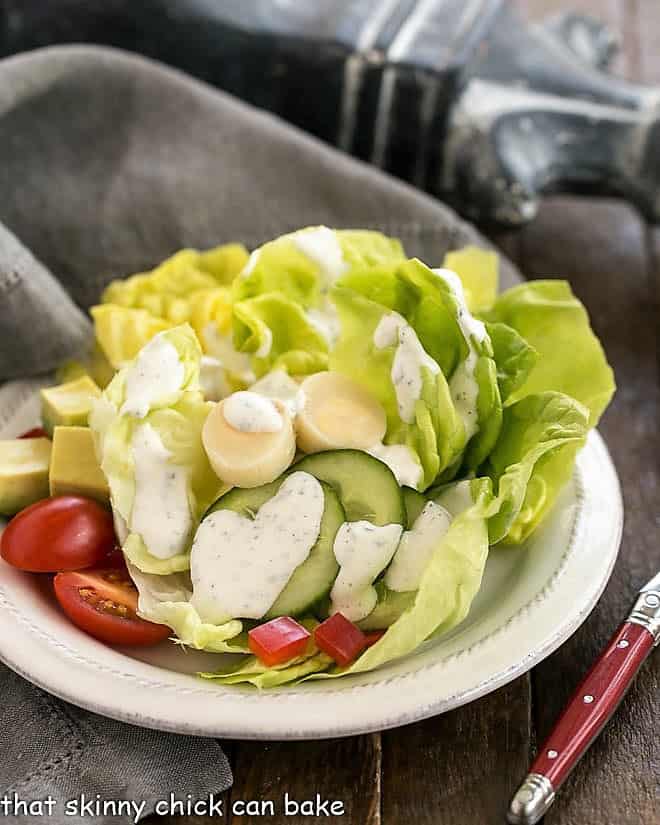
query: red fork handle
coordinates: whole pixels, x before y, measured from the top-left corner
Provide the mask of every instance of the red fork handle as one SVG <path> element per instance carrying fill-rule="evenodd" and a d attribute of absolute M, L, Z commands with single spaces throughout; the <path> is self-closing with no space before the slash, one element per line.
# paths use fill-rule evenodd
<path fill-rule="evenodd" d="M 606 648 L 591 668 L 570 699 L 531 767 L 530 772 L 545 776 L 556 791 L 603 728 L 620 703 L 638 671 L 654 645 L 654 636 L 641 625 L 625 622 L 615 633 Z"/>
<path fill-rule="evenodd" d="M 545 813 L 552 803 L 556 792 L 617 708 L 642 664 L 654 646 L 654 634 L 640 624 L 627 621 L 620 626 L 572 696 L 538 754 L 527 777 L 512 800 L 508 815 L 508 821 L 517 825 L 532 825 Z"/>

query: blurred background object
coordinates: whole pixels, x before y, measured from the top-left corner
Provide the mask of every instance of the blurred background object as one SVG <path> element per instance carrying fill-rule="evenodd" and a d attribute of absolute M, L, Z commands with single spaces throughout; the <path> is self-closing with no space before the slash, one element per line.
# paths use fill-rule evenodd
<path fill-rule="evenodd" d="M 294 123 L 309 132 L 446 200 L 466 216 L 483 223 L 517 226 L 529 221 L 537 212 L 540 194 L 553 191 L 616 194 L 633 202 L 650 222 L 660 221 L 660 89 L 629 83 L 607 72 L 617 44 L 613 33 L 596 19 L 569 12 L 529 25 L 509 0 L 271 0 L 17 0 L 0 0 L 0 54 L 5 56 L 36 47 L 68 42 L 98 43 L 128 49 L 171 64 Z"/>

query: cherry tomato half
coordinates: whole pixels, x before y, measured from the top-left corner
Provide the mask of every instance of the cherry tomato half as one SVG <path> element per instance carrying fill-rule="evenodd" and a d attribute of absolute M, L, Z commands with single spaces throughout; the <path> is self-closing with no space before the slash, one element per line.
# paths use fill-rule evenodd
<path fill-rule="evenodd" d="M 46 430 L 41 427 L 35 427 L 25 432 L 17 437 L 20 439 L 46 438 L 50 438 Z"/>
<path fill-rule="evenodd" d="M 126 572 L 118 569 L 108 569 L 95 568 L 91 570 L 58 573 L 54 579 L 54 587 L 57 600 L 71 621 L 82 630 L 102 641 L 111 644 L 145 646 L 155 644 L 167 638 L 172 632 L 169 627 L 149 622 L 137 616 L 138 592 Z"/>
<path fill-rule="evenodd" d="M 29 572 L 55 572 L 81 569 L 102 563 L 117 545 L 111 513 L 95 501 L 78 496 L 59 496 L 37 502 L 18 513 L 9 523 L 0 537 L 0 554 L 4 560 L 13 566 Z"/>

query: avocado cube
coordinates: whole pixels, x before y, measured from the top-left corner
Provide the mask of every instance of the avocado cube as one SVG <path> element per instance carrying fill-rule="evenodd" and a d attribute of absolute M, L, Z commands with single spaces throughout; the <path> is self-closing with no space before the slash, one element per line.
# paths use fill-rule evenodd
<path fill-rule="evenodd" d="M 0 514 L 11 516 L 26 507 L 49 496 L 48 476 L 52 445 L 50 440 L 46 438 L 0 440 Z"/>
<path fill-rule="evenodd" d="M 56 426 L 54 432 L 49 478 L 51 496 L 75 494 L 95 499 L 104 504 L 109 503 L 109 491 L 106 479 L 101 469 L 95 452 L 92 432 L 87 427 L 73 426 Z"/>
<path fill-rule="evenodd" d="M 76 379 L 63 384 L 41 390 L 42 414 L 43 426 L 50 435 L 57 425 L 86 426 L 92 402 L 101 395 L 100 389 L 88 375 L 84 375 Z"/>

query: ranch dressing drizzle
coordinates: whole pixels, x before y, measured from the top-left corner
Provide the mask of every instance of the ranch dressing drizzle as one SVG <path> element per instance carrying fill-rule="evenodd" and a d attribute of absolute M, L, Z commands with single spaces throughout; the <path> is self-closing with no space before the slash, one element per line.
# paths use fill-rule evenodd
<path fill-rule="evenodd" d="M 451 517 L 445 509 L 432 501 L 428 501 L 422 510 L 411 530 L 404 532 L 399 545 L 384 579 L 386 586 L 393 591 L 404 592 L 417 590 L 424 572 L 438 544 L 447 532 L 451 523 Z"/>
<path fill-rule="evenodd" d="M 132 366 L 128 369 L 125 384 L 125 399 L 120 412 L 140 418 L 144 418 L 154 403 L 175 393 L 181 389 L 185 375 L 184 366 L 175 347 L 160 334 L 153 338 L 143 347 Z"/>
<path fill-rule="evenodd" d="M 325 282 L 322 286 L 327 292 L 327 287 L 338 279 L 346 270 L 348 266 L 344 260 L 342 248 L 334 231 L 323 225 L 313 228 L 294 233 L 290 237 L 299 250 L 318 265 Z"/>
<path fill-rule="evenodd" d="M 376 607 L 377 595 L 373 582 L 378 575 L 390 562 L 397 548 L 403 529 L 401 525 L 395 524 L 376 526 L 367 521 L 355 521 L 342 524 L 335 538 L 333 551 L 340 568 L 330 595 L 332 605 L 331 612 L 341 612 L 347 619 L 356 622 L 366 617 Z"/>
<path fill-rule="evenodd" d="M 393 472 L 399 485 L 417 489 L 422 479 L 423 470 L 412 449 L 405 444 L 385 445 L 379 443 L 368 449 L 368 453 L 384 462 Z"/>
<path fill-rule="evenodd" d="M 253 520 L 229 510 L 217 510 L 204 519 L 196 533 L 191 553 L 192 603 L 203 620 L 220 624 L 230 618 L 260 618 L 268 611 L 284 588 L 296 568 L 305 561 L 319 536 L 325 501 L 322 487 L 314 477 L 304 472 L 295 472 L 284 481 L 275 496 L 261 506 Z"/>
<path fill-rule="evenodd" d="M 256 382 L 249 388 L 250 392 L 256 393 L 267 398 L 281 401 L 287 408 L 292 418 L 297 414 L 299 402 L 302 400 L 300 394 L 300 385 L 283 370 L 277 369 L 266 374 Z"/>
<path fill-rule="evenodd" d="M 335 232 L 327 227 L 321 226 L 295 233 L 290 236 L 297 248 L 319 266 L 321 299 L 320 306 L 307 310 L 308 321 L 322 334 L 330 346 L 334 345 L 340 333 L 340 322 L 336 308 L 328 297 L 329 288 L 347 271 L 348 265 L 344 260 L 341 246 Z"/>
<path fill-rule="evenodd" d="M 232 394 L 224 400 L 222 411 L 225 419 L 230 426 L 239 431 L 255 433 L 266 432 L 277 432 L 281 430 L 283 425 L 282 417 L 272 400 L 251 391 L 240 391 Z"/>
<path fill-rule="evenodd" d="M 458 305 L 457 321 L 469 348 L 468 356 L 456 369 L 449 382 L 450 392 L 456 409 L 463 422 L 468 440 L 479 430 L 477 404 L 479 389 L 475 376 L 475 370 L 479 356 L 474 345 L 474 341 L 481 343 L 488 337 L 484 323 L 473 317 L 468 309 L 461 280 L 457 274 L 447 269 L 433 269 L 434 273 L 445 281 L 452 291 Z"/>
<path fill-rule="evenodd" d="M 131 531 L 141 536 L 148 551 L 157 558 L 166 559 L 184 551 L 193 526 L 188 495 L 189 479 L 188 469 L 171 462 L 171 455 L 164 446 L 160 437 L 148 422 L 138 427 L 133 434 L 131 446 L 135 470 L 135 493 L 130 521 Z"/>
<path fill-rule="evenodd" d="M 379 349 L 397 344 L 391 370 L 391 379 L 396 393 L 399 415 L 404 422 L 411 424 L 414 420 L 416 401 L 420 398 L 422 387 L 422 369 L 426 368 L 435 375 L 440 371 L 438 364 L 429 356 L 423 348 L 413 328 L 397 312 L 390 312 L 383 316 L 375 329 L 373 337 L 374 345 Z"/>

